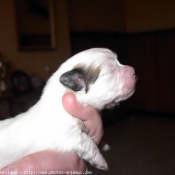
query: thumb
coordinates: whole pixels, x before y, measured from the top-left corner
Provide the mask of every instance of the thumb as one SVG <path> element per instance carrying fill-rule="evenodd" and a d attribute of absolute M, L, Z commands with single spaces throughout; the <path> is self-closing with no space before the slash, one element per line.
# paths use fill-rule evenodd
<path fill-rule="evenodd" d="M 67 93 L 63 95 L 62 101 L 63 105 L 66 111 L 73 116 L 83 121 L 85 126 L 88 131 L 88 135 L 98 144 L 100 141 L 103 135 L 103 126 L 102 122 L 101 117 L 97 110 L 90 106 L 87 106 L 85 107 L 78 103 L 75 97 L 72 93 Z"/>

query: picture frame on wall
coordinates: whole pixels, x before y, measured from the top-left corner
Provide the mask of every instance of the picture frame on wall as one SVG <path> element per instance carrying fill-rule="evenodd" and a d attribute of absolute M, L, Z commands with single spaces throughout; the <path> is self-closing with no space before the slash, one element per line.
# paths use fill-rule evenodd
<path fill-rule="evenodd" d="M 55 29 L 55 17 L 54 4 L 54 0 L 15 0 L 15 4 L 17 19 L 18 43 L 20 52 L 21 51 L 38 50 L 49 50 L 54 49 L 56 48 Z"/>

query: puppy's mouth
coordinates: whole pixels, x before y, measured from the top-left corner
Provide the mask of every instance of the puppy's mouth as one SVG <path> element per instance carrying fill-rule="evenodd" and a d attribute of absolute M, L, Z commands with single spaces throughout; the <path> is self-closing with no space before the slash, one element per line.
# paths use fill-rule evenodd
<path fill-rule="evenodd" d="M 133 90 L 126 94 L 124 94 L 119 97 L 118 97 L 108 104 L 107 104 L 105 108 L 109 109 L 113 109 L 115 107 L 119 107 L 120 106 L 120 102 L 127 100 L 129 98 L 134 94 L 135 90 L 134 88 Z"/>

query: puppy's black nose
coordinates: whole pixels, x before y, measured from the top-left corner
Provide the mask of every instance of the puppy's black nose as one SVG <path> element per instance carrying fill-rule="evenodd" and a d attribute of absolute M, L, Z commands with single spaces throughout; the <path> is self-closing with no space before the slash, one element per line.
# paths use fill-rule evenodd
<path fill-rule="evenodd" d="M 133 77 L 137 79 L 138 77 L 135 71 L 133 74 Z"/>

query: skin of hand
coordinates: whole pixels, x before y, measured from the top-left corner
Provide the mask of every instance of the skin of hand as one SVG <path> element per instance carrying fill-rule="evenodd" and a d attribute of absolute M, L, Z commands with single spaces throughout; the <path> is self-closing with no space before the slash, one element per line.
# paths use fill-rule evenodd
<path fill-rule="evenodd" d="M 61 153 L 47 150 L 45 151 L 37 152 L 24 157 L 13 164 L 1 170 L 1 175 L 3 171 L 7 172 L 8 171 L 16 171 L 22 175 L 27 173 L 24 171 L 44 171 L 48 172 L 55 171 L 80 171 L 84 172 L 86 170 L 86 166 L 84 160 L 81 159 L 75 152 L 63 153 Z M 67 93 L 63 96 L 62 101 L 63 105 L 66 111 L 72 115 L 78 118 L 84 122 L 84 125 L 88 132 L 88 135 L 93 139 L 96 144 L 99 144 L 101 139 L 103 135 L 103 127 L 100 115 L 97 110 L 96 110 L 90 106 L 85 107 L 79 104 L 76 99 L 74 95 L 71 93 Z"/>

